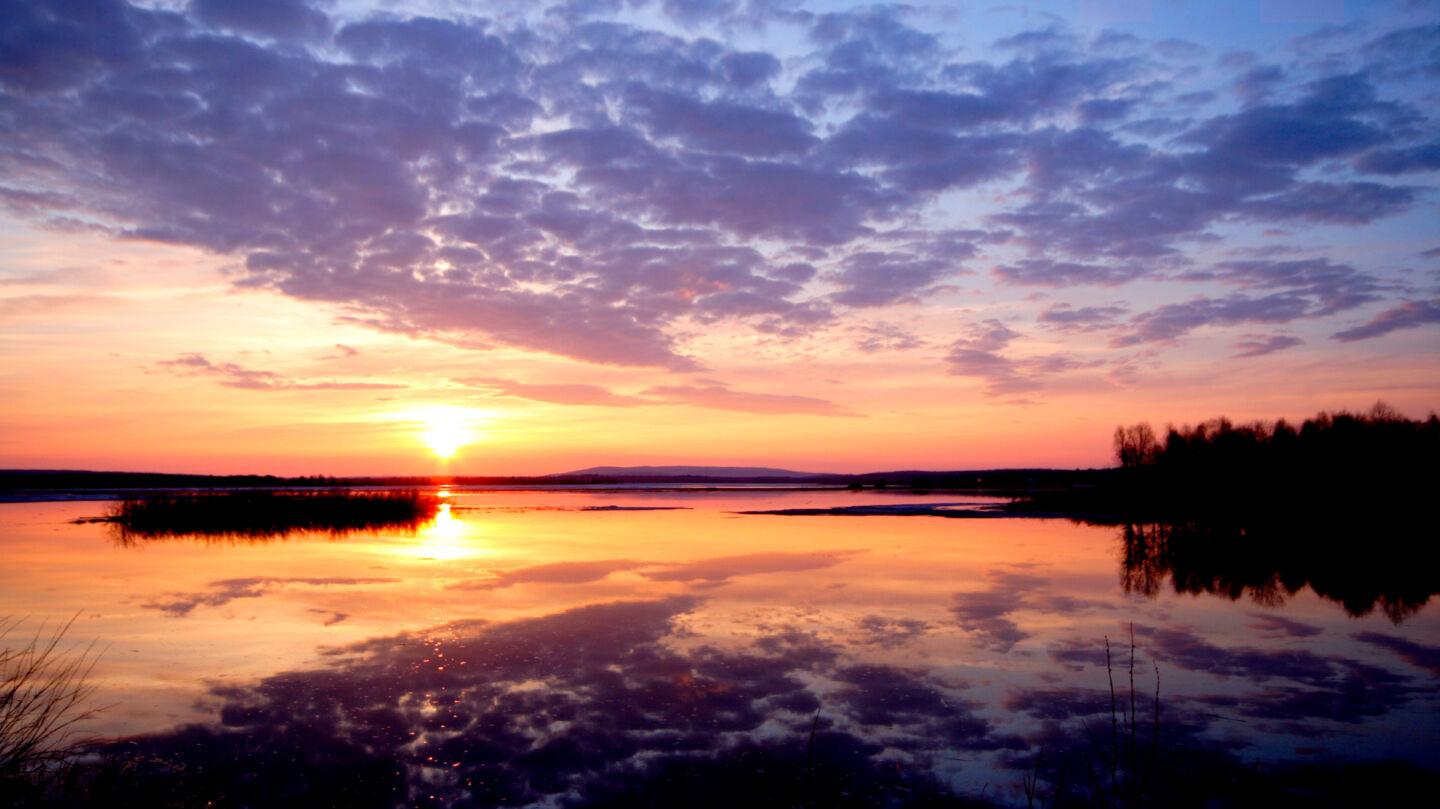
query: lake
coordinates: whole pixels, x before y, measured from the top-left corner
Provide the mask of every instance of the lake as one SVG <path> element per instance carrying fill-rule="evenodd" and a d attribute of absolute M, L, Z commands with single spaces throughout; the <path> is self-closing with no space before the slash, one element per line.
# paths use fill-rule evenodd
<path fill-rule="evenodd" d="M 129 794 L 175 789 L 156 806 L 215 791 L 219 804 L 434 806 L 933 805 L 963 798 L 1025 806 L 1027 780 L 1040 797 L 1161 794 L 1249 771 L 1316 773 L 1402 761 L 1433 768 L 1440 755 L 1440 614 L 1426 595 L 1346 597 L 1279 576 L 1271 586 L 1171 568 L 1135 548 L 1151 529 L 1088 525 L 1061 519 L 964 519 L 896 514 L 794 516 L 739 511 L 942 503 L 959 510 L 990 501 L 950 494 L 723 489 L 686 491 L 447 491 L 439 518 L 415 531 L 293 536 L 265 541 L 184 539 L 122 543 L 112 525 L 74 521 L 103 514 L 106 502 L 53 502 L 0 504 L 0 616 L 22 617 L 21 636 L 75 617 L 67 644 L 95 644 L 95 702 L 105 708 L 83 726 L 156 766 L 130 773 Z"/>

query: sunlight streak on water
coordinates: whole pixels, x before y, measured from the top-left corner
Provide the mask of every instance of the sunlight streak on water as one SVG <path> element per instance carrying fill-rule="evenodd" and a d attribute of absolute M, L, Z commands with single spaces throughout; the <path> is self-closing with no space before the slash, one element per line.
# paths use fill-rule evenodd
<path fill-rule="evenodd" d="M 488 551 L 476 540 L 486 532 L 482 525 L 470 523 L 457 519 L 452 512 L 450 502 L 442 502 L 433 521 L 419 531 L 418 543 L 407 551 L 422 560 L 448 561 L 483 555 Z"/>

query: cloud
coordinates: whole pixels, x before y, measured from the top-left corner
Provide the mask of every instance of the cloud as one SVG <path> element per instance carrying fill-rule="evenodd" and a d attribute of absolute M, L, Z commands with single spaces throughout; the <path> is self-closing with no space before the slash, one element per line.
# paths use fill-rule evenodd
<path fill-rule="evenodd" d="M 1194 281 L 1216 281 L 1248 291 L 1269 292 L 1259 296 L 1237 292 L 1223 298 L 1199 297 L 1182 303 L 1168 304 L 1137 315 L 1131 321 L 1132 330 L 1111 340 L 1112 347 L 1172 341 L 1200 327 L 1257 324 L 1285 324 L 1296 320 L 1325 317 L 1378 300 L 1390 286 L 1373 275 L 1327 259 L 1281 260 L 1223 261 L 1206 270 L 1192 270 L 1179 278 Z M 1266 353 L 1296 344 L 1287 341 L 1295 338 L 1278 337 L 1262 339 L 1256 346 L 1245 345 L 1238 356 L 1258 356 L 1254 350 Z"/>
<path fill-rule="evenodd" d="M 1343 342 L 1348 342 L 1379 337 L 1394 331 L 1415 328 L 1427 325 L 1440 323 L 1440 297 L 1425 301 L 1407 301 L 1377 314 L 1366 324 L 1337 332 L 1330 337 Z"/>
<path fill-rule="evenodd" d="M 233 363 L 213 363 L 200 353 L 189 353 L 172 360 L 158 361 L 154 366 L 182 375 L 205 375 L 217 377 L 220 385 L 238 389 L 264 391 L 324 391 L 387 390 L 402 389 L 409 386 L 401 384 L 331 381 L 327 380 L 304 381 L 287 378 L 273 372 L 248 369 Z"/>
<path fill-rule="evenodd" d="M 122 299 L 113 296 L 81 293 L 74 294 L 37 294 L 0 297 L 0 316 L 11 317 L 19 317 L 38 314 L 44 314 L 58 310 L 119 304 Z"/>
<path fill-rule="evenodd" d="M 1042 389 L 1044 385 L 1041 379 L 1045 376 L 1078 369 L 1099 367 L 1104 360 L 1083 361 L 1061 355 L 1036 356 L 1023 359 L 1013 359 L 999 353 L 1012 341 L 1022 336 L 997 320 L 991 319 L 969 327 L 969 337 L 960 338 L 953 342 L 945 359 L 950 374 L 980 378 L 985 381 L 984 395 L 993 397 Z M 1021 399 L 1016 403 L 1029 404 L 1028 400 Z"/>
<path fill-rule="evenodd" d="M 660 404 L 658 401 L 641 397 L 616 394 L 601 386 L 582 384 L 527 384 L 512 380 L 488 377 L 463 377 L 452 380 L 457 383 L 490 390 L 495 395 L 563 405 L 580 405 L 614 407 L 631 407 Z"/>
<path fill-rule="evenodd" d="M 1354 161 L 1355 168 L 1372 173 L 1391 175 L 1414 172 L 1426 172 L 1440 169 L 1440 142 L 1431 142 L 1411 147 L 1398 149 L 1376 149 L 1362 155 Z"/>
<path fill-rule="evenodd" d="M 1350 60 L 1237 64 L 1211 79 L 1201 47 L 1112 32 L 1084 42 L 1062 24 L 1001 34 L 1000 58 L 960 58 L 921 8 L 881 7 L 821 14 L 786 3 L 678 0 L 661 4 L 671 23 L 649 24 L 617 2 L 551 4 L 543 15 L 480 17 L 341 15 L 295 0 L 238 4 L 196 0 L 172 11 L 104 0 L 86 6 L 29 4 L 9 15 L 0 46 L 0 79 L 9 112 L 0 196 L 9 211 L 42 227 L 98 228 L 121 237 L 194 247 L 232 259 L 234 284 L 344 309 L 346 323 L 480 351 L 506 346 L 590 363 L 692 372 L 705 367 L 684 336 L 720 323 L 758 339 L 809 337 L 858 311 L 914 305 L 951 292 L 970 262 L 983 257 L 1002 283 L 1062 288 L 1160 281 L 1198 265 L 1196 254 L 1226 226 L 1365 225 L 1415 209 L 1436 156 L 1433 128 L 1409 88 L 1433 66 L 1426 26 L 1352 36 Z M 741 49 L 719 38 L 734 27 L 774 24 L 804 32 L 783 50 Z M 1229 313 L 1244 305 L 1210 292 L 1209 323 L 1279 322 Z M 1180 332 L 1162 326 L 1168 311 L 1139 325 L 1136 340 L 1161 341 Z M 987 359 L 962 346 L 952 366 L 988 379 Z M 276 380 L 239 368 L 229 383 L 262 387 Z M 1158 290 L 1151 312 L 1195 305 Z M 1395 288 L 1350 291 L 1394 304 Z M 975 205 L 949 206 L 955 194 L 974 194 Z M 1321 301 L 1306 316 L 1345 311 Z M 1025 370 L 999 382 L 1024 388 Z"/>
<path fill-rule="evenodd" d="M 711 380 L 699 380 L 703 384 L 654 386 L 634 395 L 617 394 L 602 386 L 583 384 L 529 384 L 507 379 L 490 377 L 460 377 L 453 382 L 491 391 L 495 395 L 563 405 L 618 407 L 631 407 L 665 405 L 684 405 L 712 409 L 772 415 L 799 414 L 845 417 L 857 417 L 861 415 L 823 399 L 804 396 L 755 393 L 734 390 L 722 383 Z"/>
<path fill-rule="evenodd" d="M 628 88 L 624 97 L 626 111 L 654 136 L 674 139 L 699 152 L 743 154 L 754 157 L 776 157 L 788 154 L 804 154 L 820 141 L 812 134 L 809 122 L 789 112 L 718 101 L 705 102 L 677 93 L 659 91 L 637 84 Z"/>
<path fill-rule="evenodd" d="M 752 393 L 736 391 L 719 384 L 683 385 L 655 386 L 642 391 L 640 395 L 668 404 L 685 404 L 706 408 L 768 415 L 797 414 L 843 417 L 860 417 L 861 415 L 824 399 L 806 396 Z"/>
<path fill-rule="evenodd" d="M 224 0 L 191 0 L 190 7 L 200 21 L 209 25 L 238 32 L 279 39 L 314 37 L 327 32 L 330 28 L 329 21 L 325 14 L 305 3 L 291 0 L 256 0 L 242 4 L 229 3 Z"/>
<path fill-rule="evenodd" d="M 1174 340 L 1195 329 L 1210 325 L 1263 324 L 1283 324 L 1306 316 L 1311 310 L 1310 302 L 1305 298 L 1289 293 L 1279 293 L 1259 298 L 1234 295 L 1224 299 L 1200 298 L 1185 303 L 1165 305 L 1132 318 L 1133 329 L 1130 333 L 1111 339 L 1111 347 L 1123 347 L 1152 342 L 1166 342 Z"/>
<path fill-rule="evenodd" d="M 842 263 L 842 270 L 832 279 L 847 288 L 832 297 L 836 303 L 853 307 L 873 307 L 905 302 L 917 302 L 935 291 L 936 282 L 957 271 L 957 267 L 950 262 L 934 259 L 918 259 L 905 255 L 898 256 L 876 251 L 867 251 L 848 256 Z"/>
<path fill-rule="evenodd" d="M 1270 335 L 1247 334 L 1241 335 L 1242 339 L 1230 346 L 1238 351 L 1232 358 L 1251 358 L 1266 355 L 1298 345 L 1303 344 L 1303 339 L 1288 335 Z"/>
<path fill-rule="evenodd" d="M 1185 142 L 1202 144 L 1213 152 L 1225 154 L 1248 163 L 1303 165 L 1325 158 L 1356 153 L 1391 139 L 1384 127 L 1366 119 L 1371 115 L 1393 116 L 1398 110 L 1377 100 L 1373 87 L 1362 74 L 1333 77 L 1312 83 L 1306 96 L 1293 103 L 1256 105 L 1236 114 L 1217 116 L 1196 127 L 1183 138 Z"/>
<path fill-rule="evenodd" d="M 996 276 L 1005 282 L 1018 285 L 1033 285 L 1057 287 L 1064 287 L 1082 284 L 1093 284 L 1107 286 L 1119 285 L 1140 277 L 1148 270 L 1139 264 L 1129 263 L 1113 265 L 1082 264 L 1071 262 L 1059 262 L 1047 259 L 1024 259 L 1013 265 L 1001 265 L 994 269 Z"/>
<path fill-rule="evenodd" d="M 866 354 L 908 350 L 925 346 L 925 341 L 896 324 L 886 323 L 879 323 L 870 325 L 851 326 L 846 330 L 862 336 L 854 343 L 854 349 Z"/>
<path fill-rule="evenodd" d="M 1214 277 L 1221 281 L 1246 288 L 1267 289 L 1284 289 L 1293 293 L 1314 298 L 1317 304 L 1313 314 L 1319 316 L 1347 310 L 1375 300 L 1385 287 L 1379 280 L 1348 265 L 1336 264 L 1324 259 L 1277 261 L 1270 260 L 1223 262 L 1217 265 Z"/>
<path fill-rule="evenodd" d="M 1040 322 L 1061 330 L 1077 330 L 1086 331 L 1113 327 L 1119 318 L 1128 313 L 1128 308 L 1120 305 L 1075 307 L 1067 303 L 1058 303 L 1044 310 L 1036 319 Z"/>

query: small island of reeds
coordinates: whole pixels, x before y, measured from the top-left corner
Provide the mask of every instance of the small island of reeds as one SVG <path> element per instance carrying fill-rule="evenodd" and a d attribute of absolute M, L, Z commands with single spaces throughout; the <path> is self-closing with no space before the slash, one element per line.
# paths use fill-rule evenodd
<path fill-rule="evenodd" d="M 213 538 L 269 539 L 296 532 L 341 534 L 353 531 L 392 529 L 414 529 L 435 517 L 440 501 L 436 496 L 412 490 L 386 491 L 314 490 L 230 490 L 226 491 L 174 492 L 126 499 L 117 503 L 105 518 L 118 529 L 122 541 L 197 536 Z"/>

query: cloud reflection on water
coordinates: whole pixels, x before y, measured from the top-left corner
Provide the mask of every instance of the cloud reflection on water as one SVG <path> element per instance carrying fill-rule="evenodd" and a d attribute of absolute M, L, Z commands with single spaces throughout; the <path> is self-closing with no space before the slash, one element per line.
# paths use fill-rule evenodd
<path fill-rule="evenodd" d="M 686 620 L 707 606 L 708 596 L 678 595 L 586 605 L 539 617 L 500 622 L 470 619 L 328 649 L 320 667 L 281 673 L 247 685 L 216 686 L 220 721 L 129 741 L 126 748 L 161 761 L 185 761 L 184 771 L 168 773 L 198 799 L 209 783 L 197 773 L 242 768 L 241 794 L 252 785 L 301 795 L 329 785 L 330 774 L 364 766 L 375 793 L 347 796 L 355 805 L 617 805 L 658 795 L 700 806 L 732 805 L 763 789 L 766 805 L 801 805 L 812 798 L 837 805 L 882 805 L 969 770 L 968 778 L 1000 787 L 1036 764 L 1035 750 L 1043 744 L 1051 757 L 1082 761 L 1090 728 L 1107 725 L 1114 698 L 1104 686 L 1105 647 L 1071 639 L 1050 652 L 1079 672 L 1088 664 L 1095 673 L 1053 686 L 1007 685 L 998 705 L 986 703 L 972 680 L 940 667 L 862 659 L 832 640 L 798 626 L 777 627 L 730 644 L 688 631 Z M 1168 757 L 1182 752 L 1212 765 L 1229 761 L 1246 746 L 1213 731 L 1241 719 L 1254 731 L 1298 735 L 1322 733 L 1336 723 L 1354 725 L 1403 708 L 1413 699 L 1435 693 L 1412 678 L 1337 654 L 1218 646 L 1180 627 L 1135 625 L 1138 650 L 1114 650 L 1114 666 L 1122 677 L 1133 653 L 1141 680 L 1132 708 L 1147 724 L 1154 707 L 1150 659 L 1166 668 L 1242 682 L 1241 690 L 1166 693 L 1158 724 Z M 861 626 L 918 635 L 928 627 L 870 617 Z M 134 790 L 158 789 L 160 775 L 138 767 L 130 776 Z M 295 762 L 327 761 L 319 780 Z"/>
<path fill-rule="evenodd" d="M 960 696 L 966 684 L 942 681 L 924 670 L 850 660 L 834 645 L 801 631 L 769 634 L 738 648 L 674 646 L 678 618 L 704 603 L 692 595 L 655 600 L 611 602 L 513 622 L 460 621 L 423 633 L 404 633 L 330 650 L 326 667 L 271 676 L 249 686 L 216 687 L 213 694 L 224 701 L 218 725 L 149 737 L 132 743 L 160 758 L 182 754 L 196 769 L 246 760 L 271 789 L 308 789 L 304 775 L 276 765 L 300 743 L 341 762 L 376 762 L 375 772 L 399 773 L 369 806 L 404 801 L 438 805 L 527 804 L 558 800 L 563 805 L 605 805 L 605 794 L 636 796 L 657 788 L 718 791 L 737 798 L 760 785 L 800 800 L 808 783 L 827 796 L 852 793 L 873 801 L 896 796 L 954 750 L 1022 749 L 1024 741 L 976 714 L 977 704 Z M 727 770 L 745 774 L 740 782 L 699 776 Z"/>
<path fill-rule="evenodd" d="M 18 574 L 0 570 L 9 603 L 94 583 L 86 595 L 114 615 L 107 641 L 135 656 L 104 675 L 133 715 L 114 724 L 127 770 L 116 790 L 134 806 L 196 805 L 219 796 L 238 805 L 544 805 L 549 806 L 920 805 L 922 795 L 1008 795 L 1027 771 L 1074 782 L 1094 750 L 1088 734 L 1110 726 L 1106 636 L 1115 678 L 1128 711 L 1128 626 L 1135 625 L 1136 717 L 1148 735 L 1160 676 L 1159 757 L 1179 773 L 1255 759 L 1270 762 L 1299 758 L 1435 760 L 1440 742 L 1422 728 L 1435 714 L 1437 649 L 1425 637 L 1435 617 L 1423 609 L 1398 627 L 1379 614 L 1350 619 L 1337 606 L 1297 591 L 1280 610 L 1159 590 L 1146 598 L 1124 593 L 1116 576 L 1118 529 L 1039 520 L 729 516 L 736 503 L 700 494 L 668 496 L 706 509 L 592 514 L 569 508 L 457 511 L 451 541 L 486 548 L 484 558 L 415 559 L 416 537 L 402 534 L 340 543 L 150 544 L 141 552 L 100 542 L 99 528 L 62 521 L 60 539 L 15 520 Z M 594 499 L 581 493 L 508 498 L 564 506 Z M 135 695 L 134 685 L 183 684 L 165 696 Z M 202 723 L 161 730 L 195 715 Z"/>

